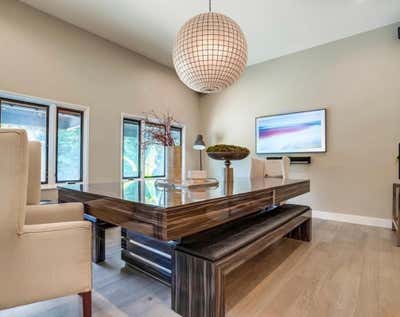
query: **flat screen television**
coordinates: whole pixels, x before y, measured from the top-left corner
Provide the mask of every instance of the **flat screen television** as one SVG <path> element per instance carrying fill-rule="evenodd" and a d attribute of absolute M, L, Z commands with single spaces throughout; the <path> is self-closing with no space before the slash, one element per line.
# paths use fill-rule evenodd
<path fill-rule="evenodd" d="M 309 153 L 326 152 L 326 108 L 316 110 L 266 116 L 256 118 L 256 154 L 280 154 L 303 153 Z"/>

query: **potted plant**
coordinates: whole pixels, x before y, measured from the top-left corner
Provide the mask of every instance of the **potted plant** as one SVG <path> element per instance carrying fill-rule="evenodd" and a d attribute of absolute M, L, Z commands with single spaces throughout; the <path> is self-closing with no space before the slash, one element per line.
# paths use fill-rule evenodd
<path fill-rule="evenodd" d="M 240 160 L 246 158 L 249 154 L 250 153 L 249 149 L 240 146 L 221 144 L 216 144 L 218 145 L 211 146 L 206 149 L 207 153 L 210 158 L 217 160 L 221 160 L 228 161 L 230 166 L 230 161 L 233 160 Z"/>
<path fill-rule="evenodd" d="M 180 182 L 182 178 L 182 151 L 181 146 L 177 144 L 176 140 L 174 139 L 172 131 L 173 131 L 172 127 L 178 123 L 169 112 L 161 114 L 159 114 L 154 111 L 146 114 L 146 121 L 153 124 L 146 126 L 146 132 L 149 133 L 149 137 L 150 141 L 144 143 L 149 143 L 161 145 L 165 147 L 166 154 L 165 165 L 165 171 L 167 180 L 174 182 Z"/>
<path fill-rule="evenodd" d="M 224 177 L 225 183 L 233 183 L 233 168 L 230 167 L 232 160 L 241 160 L 245 158 L 249 155 L 250 151 L 245 147 L 238 146 L 232 145 L 220 144 L 208 147 L 206 151 L 209 157 L 216 160 L 221 160 L 225 161 L 225 166 Z"/>

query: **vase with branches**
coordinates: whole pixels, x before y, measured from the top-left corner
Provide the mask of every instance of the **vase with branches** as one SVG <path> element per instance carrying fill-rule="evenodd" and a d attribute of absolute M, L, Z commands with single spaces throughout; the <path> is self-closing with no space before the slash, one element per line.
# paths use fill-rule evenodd
<path fill-rule="evenodd" d="M 168 180 L 172 182 L 180 182 L 182 178 L 182 150 L 180 144 L 173 138 L 173 125 L 180 125 L 174 118 L 172 114 L 168 112 L 160 114 L 152 111 L 145 114 L 147 124 L 146 131 L 147 136 L 143 146 L 146 146 L 152 144 L 161 145 L 165 147 L 166 154 L 165 157 L 165 175 Z"/>

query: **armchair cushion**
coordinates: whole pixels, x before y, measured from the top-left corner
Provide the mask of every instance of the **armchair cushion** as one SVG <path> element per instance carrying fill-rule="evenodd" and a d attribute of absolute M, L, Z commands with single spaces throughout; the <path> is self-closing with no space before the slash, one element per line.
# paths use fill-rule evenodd
<path fill-rule="evenodd" d="M 18 235 L 18 239 L 15 244 L 6 249 L 3 253 L 7 261 L 3 261 L 0 276 L 2 283 L 0 291 L 0 309 L 17 306 L 23 304 L 86 292 L 91 290 L 92 286 L 91 273 L 91 223 L 86 221 L 55 223 L 35 225 L 25 225 L 23 232 Z"/>
<path fill-rule="evenodd" d="M 80 203 L 66 203 L 64 204 L 36 205 L 26 206 L 26 214 L 25 223 L 28 225 L 42 224 L 51 223 L 66 222 L 71 221 L 83 221 L 83 205 Z"/>

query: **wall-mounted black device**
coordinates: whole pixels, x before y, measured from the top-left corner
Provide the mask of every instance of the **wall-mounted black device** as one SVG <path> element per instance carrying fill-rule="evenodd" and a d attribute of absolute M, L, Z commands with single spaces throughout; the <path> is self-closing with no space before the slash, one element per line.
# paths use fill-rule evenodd
<path fill-rule="evenodd" d="M 288 156 L 291 164 L 311 164 L 311 156 L 301 156 L 303 157 L 297 156 Z M 282 157 L 274 156 L 272 157 L 266 157 L 267 160 L 271 160 L 282 159 Z"/>
<path fill-rule="evenodd" d="M 398 39 L 400 39 L 400 27 L 398 27 Z"/>

